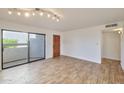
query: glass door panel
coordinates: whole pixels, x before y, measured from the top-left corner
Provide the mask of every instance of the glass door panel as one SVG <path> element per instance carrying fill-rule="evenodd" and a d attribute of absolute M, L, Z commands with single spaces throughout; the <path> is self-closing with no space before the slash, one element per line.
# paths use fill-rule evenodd
<path fill-rule="evenodd" d="M 45 35 L 40 34 L 36 34 L 33 33 L 29 34 L 29 43 L 30 41 L 29 47 L 30 51 L 28 52 L 30 53 L 29 56 L 29 60 L 32 61 L 39 60 L 40 59 L 44 59 L 45 57 Z"/>
<path fill-rule="evenodd" d="M 19 32 L 11 31 L 3 30 L 3 50 L 2 48 L 3 52 L 3 68 L 5 68 L 21 64 L 29 62 L 28 61 L 28 33 Z"/>

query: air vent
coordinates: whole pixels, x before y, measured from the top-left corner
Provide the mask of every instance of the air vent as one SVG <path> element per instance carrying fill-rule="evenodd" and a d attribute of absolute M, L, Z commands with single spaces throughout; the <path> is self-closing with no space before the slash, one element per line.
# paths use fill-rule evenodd
<path fill-rule="evenodd" d="M 110 25 L 106 25 L 105 28 L 114 27 L 118 26 L 118 24 L 108 24 Z"/>

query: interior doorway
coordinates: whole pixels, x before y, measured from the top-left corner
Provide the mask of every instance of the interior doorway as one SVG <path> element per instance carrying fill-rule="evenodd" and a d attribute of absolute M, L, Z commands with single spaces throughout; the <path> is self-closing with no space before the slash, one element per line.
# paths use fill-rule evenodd
<path fill-rule="evenodd" d="M 23 32 L 3 29 L 2 32 L 2 36 L 1 40 L 2 44 L 2 69 L 12 67 L 23 64 L 38 60 L 45 59 L 45 34 L 36 33 L 32 33 L 28 32 L 29 33 Z"/>
<path fill-rule="evenodd" d="M 60 56 L 60 35 L 53 35 L 53 57 L 57 57 Z"/>
<path fill-rule="evenodd" d="M 121 33 L 118 31 L 109 30 L 107 31 L 103 31 L 102 36 L 102 62 L 108 61 L 111 62 L 120 62 L 121 60 Z"/>

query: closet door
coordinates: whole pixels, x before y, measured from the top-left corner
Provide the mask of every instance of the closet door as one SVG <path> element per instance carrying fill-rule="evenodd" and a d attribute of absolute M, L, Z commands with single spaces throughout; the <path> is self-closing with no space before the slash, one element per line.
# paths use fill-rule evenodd
<path fill-rule="evenodd" d="M 29 33 L 29 59 L 30 63 L 32 61 L 41 60 L 39 59 L 44 59 L 45 57 L 45 35 L 43 34 Z"/>

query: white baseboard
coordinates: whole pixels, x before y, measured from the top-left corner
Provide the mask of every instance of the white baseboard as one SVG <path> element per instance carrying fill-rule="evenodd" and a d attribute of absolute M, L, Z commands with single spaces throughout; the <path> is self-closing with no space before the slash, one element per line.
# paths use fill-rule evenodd
<path fill-rule="evenodd" d="M 124 66 L 121 62 L 121 66 L 124 72 Z"/>
<path fill-rule="evenodd" d="M 101 62 L 97 62 L 92 60 L 87 59 L 74 56 L 66 55 L 61 55 L 64 56 L 71 57 L 77 59 L 85 61 L 87 61 L 95 63 L 101 64 Z"/>

